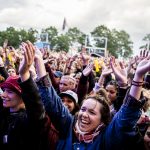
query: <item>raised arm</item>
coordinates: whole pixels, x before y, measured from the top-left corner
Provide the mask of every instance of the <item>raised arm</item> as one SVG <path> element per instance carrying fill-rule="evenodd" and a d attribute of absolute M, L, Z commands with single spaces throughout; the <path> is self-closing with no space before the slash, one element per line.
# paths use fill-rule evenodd
<path fill-rule="evenodd" d="M 20 84 L 21 87 L 23 92 L 22 97 L 25 104 L 28 117 L 30 120 L 31 121 L 38 120 L 36 121 L 43 119 L 45 116 L 45 111 L 39 94 L 38 89 L 35 83 L 31 77 L 30 74 L 29 70 L 34 60 L 35 50 L 32 44 L 28 41 L 27 43 L 23 43 L 24 51 L 24 56 L 19 68 L 19 74 L 21 79 Z"/>
<path fill-rule="evenodd" d="M 130 95 L 131 95 L 138 100 L 140 99 L 142 88 L 144 77 L 145 74 L 150 71 L 150 56 L 148 56 L 144 58 L 138 65 L 136 70 L 135 75 L 133 79 L 132 84 L 130 91 Z"/>
<path fill-rule="evenodd" d="M 125 98 L 123 104 L 118 112 L 117 112 L 112 121 L 109 125 L 106 131 L 107 133 L 106 139 L 109 144 L 108 145 L 110 149 L 121 149 L 122 147 L 127 148 L 128 148 L 132 145 L 130 144 L 136 144 L 137 137 L 136 135 L 136 131 L 135 127 L 138 120 L 141 114 L 141 109 L 143 105 L 141 104 L 144 104 L 140 101 L 141 91 L 142 91 L 143 79 L 144 75 L 149 71 L 150 71 L 150 57 L 148 56 L 147 56 L 138 64 L 132 84 L 130 89 L 127 93 Z M 112 68 L 114 72 L 118 75 L 118 80 L 120 77 L 120 82 L 121 80 L 124 82 L 126 81 L 126 77 L 121 74 L 122 67 L 121 71 L 120 68 L 117 68 L 114 61 L 112 59 L 111 64 Z M 110 140 L 108 139 L 115 139 L 117 142 Z"/>
<path fill-rule="evenodd" d="M 69 127 L 70 127 L 72 119 L 72 117 L 68 110 L 62 103 L 62 101 L 59 96 L 58 96 L 51 83 L 51 81 L 49 77 L 46 73 L 46 72 L 43 60 L 40 56 L 41 55 L 36 54 L 35 57 L 35 64 L 37 72 L 38 79 L 37 84 L 38 85 L 40 94 L 45 107 L 47 113 L 51 119 L 53 123 L 57 130 L 61 133 L 63 133 L 62 135 L 68 134 L 67 133 Z"/>

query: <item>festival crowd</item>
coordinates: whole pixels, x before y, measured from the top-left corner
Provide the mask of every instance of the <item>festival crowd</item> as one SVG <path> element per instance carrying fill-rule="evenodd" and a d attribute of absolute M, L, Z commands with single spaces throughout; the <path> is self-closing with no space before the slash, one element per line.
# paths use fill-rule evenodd
<path fill-rule="evenodd" d="M 73 56 L 63 51 L 57 52 L 44 49 L 39 49 L 29 41 L 21 43 L 21 47 L 17 49 L 4 43 L 3 47 L 0 47 L 0 150 L 84 150 L 150 150 L 150 56 L 147 50 L 142 50 L 139 55 L 133 57 L 128 60 L 120 60 L 112 56 L 107 57 L 93 56 L 87 53 L 84 48 L 79 52 Z"/>

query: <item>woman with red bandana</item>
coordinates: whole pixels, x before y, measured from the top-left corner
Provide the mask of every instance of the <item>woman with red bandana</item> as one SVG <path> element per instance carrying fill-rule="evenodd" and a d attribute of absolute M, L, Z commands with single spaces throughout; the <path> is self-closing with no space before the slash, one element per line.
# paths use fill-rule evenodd
<path fill-rule="evenodd" d="M 54 89 L 48 76 L 45 72 L 43 67 L 37 65 L 38 72 L 43 76 L 37 83 L 41 94 L 42 100 L 45 106 L 46 111 L 51 118 L 55 127 L 59 131 L 60 137 L 57 147 L 58 150 L 64 149 L 85 150 L 113 150 L 128 149 L 136 145 L 132 145 L 132 140 L 134 140 L 135 134 L 135 126 L 141 114 L 142 103 L 140 100 L 141 93 L 143 82 L 143 78 L 146 73 L 150 70 L 150 63 L 149 56 L 147 56 L 138 64 L 136 72 L 130 89 L 126 96 L 122 105 L 118 112 L 114 116 L 112 121 L 110 123 L 110 113 L 109 106 L 106 101 L 105 97 L 103 95 L 97 96 L 90 96 L 85 98 L 81 105 L 77 118 L 75 118 L 70 114 L 68 110 L 62 103 L 61 99 L 56 93 Z M 118 80 L 124 85 L 127 84 L 127 80 L 126 76 L 121 73 L 121 69 L 116 67 L 114 62 L 112 58 L 110 63 L 113 71 Z M 42 59 L 40 63 L 42 65 Z"/>

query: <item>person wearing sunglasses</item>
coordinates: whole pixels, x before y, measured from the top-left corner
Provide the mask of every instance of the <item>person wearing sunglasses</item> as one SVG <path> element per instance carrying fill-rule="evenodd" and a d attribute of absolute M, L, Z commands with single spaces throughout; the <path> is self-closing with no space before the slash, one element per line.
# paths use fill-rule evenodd
<path fill-rule="evenodd" d="M 7 70 L 9 76 L 16 76 L 17 75 L 16 71 L 14 67 L 9 67 Z"/>

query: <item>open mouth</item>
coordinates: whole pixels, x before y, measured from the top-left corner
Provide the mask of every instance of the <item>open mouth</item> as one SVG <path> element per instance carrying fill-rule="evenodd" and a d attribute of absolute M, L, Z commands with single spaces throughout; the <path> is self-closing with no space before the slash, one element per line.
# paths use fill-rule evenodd
<path fill-rule="evenodd" d="M 10 100 L 3 100 L 3 103 L 6 103 L 12 101 Z"/>
<path fill-rule="evenodd" d="M 88 125 L 89 123 L 90 122 L 82 119 L 81 122 L 83 124 Z"/>

